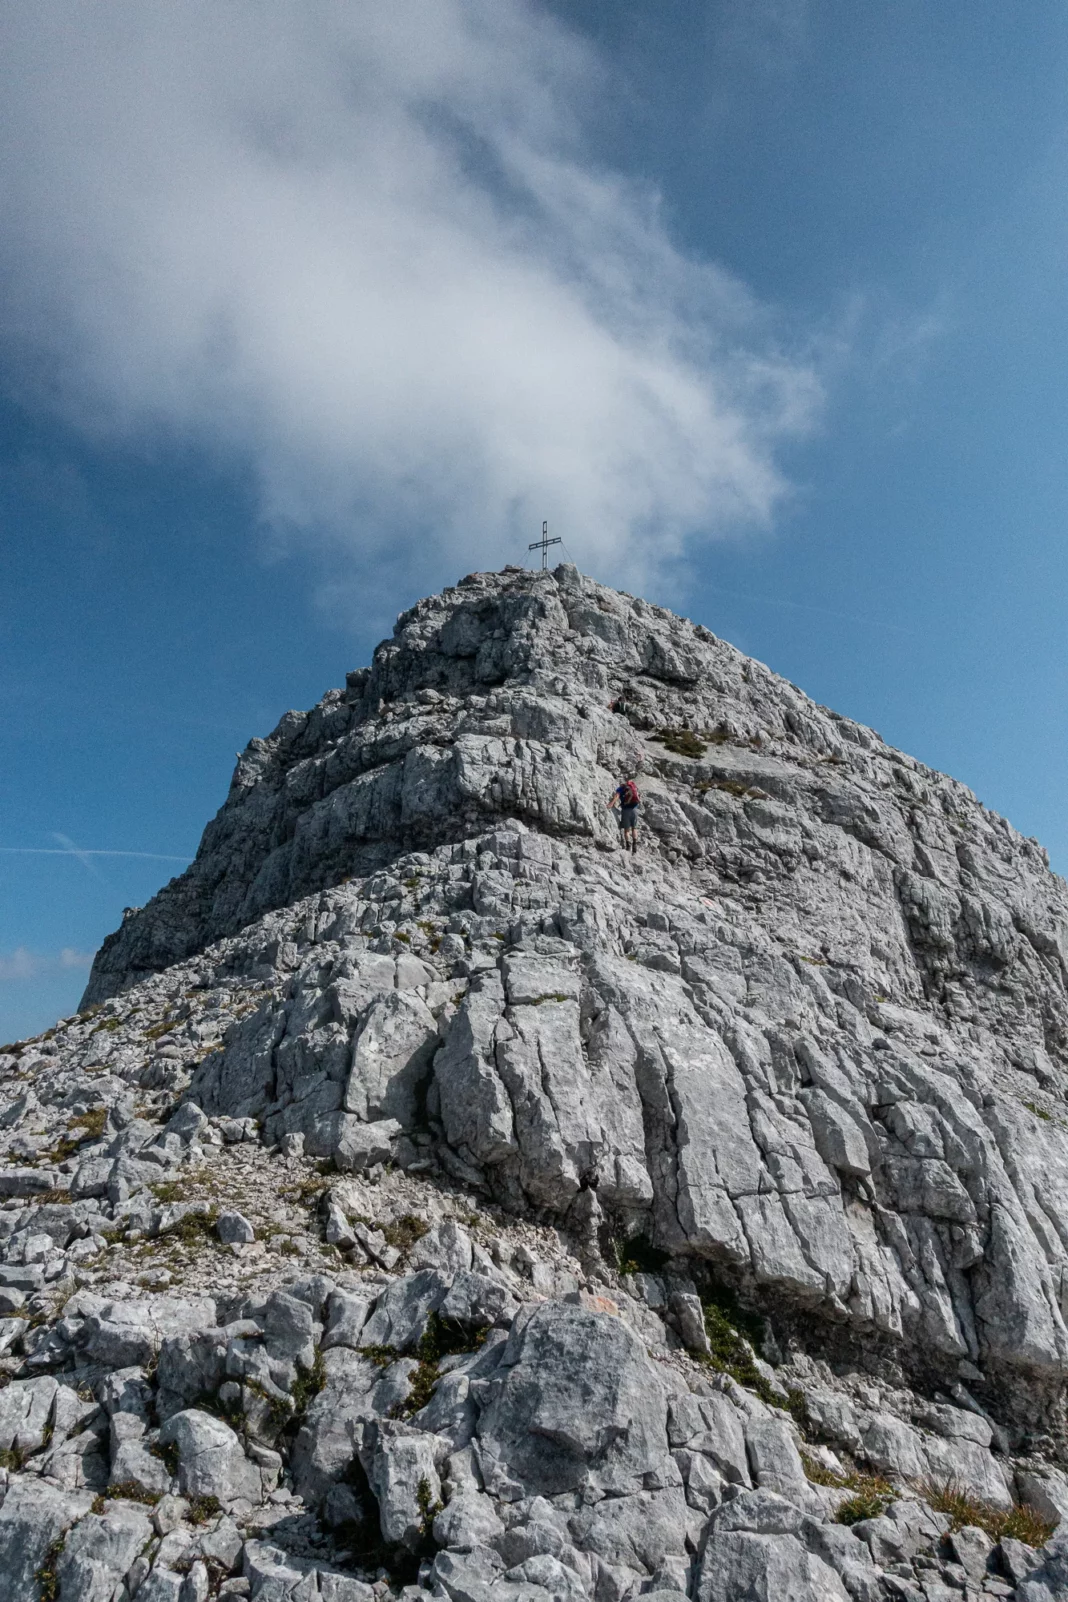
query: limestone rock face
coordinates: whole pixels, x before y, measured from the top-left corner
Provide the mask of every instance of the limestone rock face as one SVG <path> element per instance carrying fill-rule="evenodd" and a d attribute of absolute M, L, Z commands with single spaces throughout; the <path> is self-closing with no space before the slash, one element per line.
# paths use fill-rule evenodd
<path fill-rule="evenodd" d="M 368 668 L 246 750 L 194 864 L 104 942 L 79 1016 L 0 1053 L 0 1540 L 25 1591 L 58 1584 L 62 1598 L 382 1597 L 385 1571 L 411 1602 L 622 1602 L 635 1597 L 890 1599 L 1064 1595 L 1063 1537 L 1036 1549 L 1068 1507 L 1068 891 L 1042 853 L 966 791 L 823 707 L 702 628 L 564 568 L 474 575 L 405 613 Z M 624 775 L 641 787 L 639 851 L 623 853 L 606 799 Z"/>
<path fill-rule="evenodd" d="M 662 1249 L 728 1265 L 749 1285 L 948 1365 L 990 1363 L 1059 1381 L 1068 1370 L 1068 1164 L 1061 1120 L 1066 1079 L 1068 894 L 1039 847 L 983 808 L 965 788 L 889 748 L 872 732 L 829 712 L 704 629 L 563 569 L 478 575 L 406 612 L 367 670 L 247 749 L 192 867 L 110 937 L 97 959 L 85 1002 L 115 995 L 180 959 L 263 975 L 268 993 L 200 1064 L 189 1093 L 208 1114 L 263 1118 L 270 1138 L 293 1134 L 350 1170 L 379 1160 L 400 1135 L 428 1131 L 447 1170 L 472 1176 L 500 1199 L 566 1214 L 584 1192 Z M 618 853 L 606 797 L 624 771 L 640 778 L 643 829 L 638 857 Z"/>

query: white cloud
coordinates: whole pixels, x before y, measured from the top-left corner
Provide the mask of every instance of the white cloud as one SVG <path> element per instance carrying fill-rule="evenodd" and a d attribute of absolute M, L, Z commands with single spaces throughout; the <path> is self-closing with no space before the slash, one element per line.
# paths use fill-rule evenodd
<path fill-rule="evenodd" d="M 65 969 L 79 969 L 88 970 L 91 966 L 94 954 L 80 951 L 74 948 L 64 947 L 59 954 L 59 966 Z"/>
<path fill-rule="evenodd" d="M 679 555 L 688 541 L 767 523 L 787 488 L 774 459 L 781 440 L 810 426 L 820 400 L 812 366 L 781 348 L 771 316 L 725 271 L 687 258 L 672 242 L 652 192 L 592 162 L 582 131 L 603 79 L 592 50 L 525 0 L 399 0 L 355 7 L 347 0 L 110 0 L 107 5 L 40 0 L 0 12 L 0 71 L 8 144 L 0 166 L 1 335 L 26 396 L 108 439 L 178 435 L 250 462 L 266 526 L 278 536 L 315 535 L 361 555 L 365 568 L 416 558 L 490 566 L 515 556 L 546 516 L 584 566 L 638 582 L 645 562 Z"/>
<path fill-rule="evenodd" d="M 37 977 L 41 970 L 41 959 L 24 947 L 18 947 L 8 955 L 0 955 L 0 981 L 25 981 Z"/>
<path fill-rule="evenodd" d="M 0 954 L 0 982 L 30 982 L 62 970 L 81 969 L 88 970 L 92 962 L 92 953 L 87 953 L 68 947 L 63 948 L 57 953 L 42 953 L 20 946 L 9 954 Z"/>

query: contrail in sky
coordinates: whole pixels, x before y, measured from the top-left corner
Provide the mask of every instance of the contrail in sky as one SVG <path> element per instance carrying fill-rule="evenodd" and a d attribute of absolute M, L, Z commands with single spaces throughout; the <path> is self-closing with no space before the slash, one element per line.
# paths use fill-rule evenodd
<path fill-rule="evenodd" d="M 80 859 L 100 856 L 113 857 L 132 857 L 145 859 L 189 862 L 193 860 L 191 856 L 166 854 L 114 849 L 81 849 L 72 847 L 60 848 L 36 848 L 0 846 L 0 853 L 15 854 L 72 855 Z"/>

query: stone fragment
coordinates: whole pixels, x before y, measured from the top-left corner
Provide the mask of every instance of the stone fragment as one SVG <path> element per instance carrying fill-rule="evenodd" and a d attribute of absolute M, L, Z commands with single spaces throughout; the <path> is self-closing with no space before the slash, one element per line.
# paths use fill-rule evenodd
<path fill-rule="evenodd" d="M 448 1503 L 435 1517 L 433 1525 L 433 1536 L 439 1546 L 460 1552 L 472 1552 L 493 1544 L 503 1533 L 504 1528 L 491 1498 L 475 1491 L 467 1491 L 451 1497 Z"/>
<path fill-rule="evenodd" d="M 241 1214 L 235 1211 L 222 1211 L 216 1222 L 216 1232 L 220 1241 L 225 1244 L 246 1244 L 255 1240 L 255 1230 L 251 1223 Z"/>
<path fill-rule="evenodd" d="M 368 1479 L 378 1501 L 382 1538 L 388 1544 L 416 1548 L 430 1531 L 441 1502 L 441 1490 L 434 1459 L 434 1437 L 389 1421 L 382 1421 L 377 1426 Z"/>
<path fill-rule="evenodd" d="M 65 1594 L 85 1602 L 92 1602 L 114 1595 L 138 1556 L 152 1536 L 152 1527 L 145 1509 L 131 1502 L 111 1501 L 102 1514 L 91 1513 L 75 1524 L 66 1537 L 62 1552 L 54 1562 L 60 1597 Z"/>
<path fill-rule="evenodd" d="M 368 1346 L 388 1346 L 399 1352 L 407 1351 L 415 1346 L 425 1331 L 429 1315 L 440 1308 L 450 1288 L 450 1282 L 437 1271 L 427 1269 L 393 1282 L 378 1300 L 363 1330 L 363 1343 Z"/>
<path fill-rule="evenodd" d="M 362 1122 L 352 1114 L 339 1114 L 334 1150 L 334 1158 L 338 1168 L 343 1172 L 362 1171 L 377 1163 L 389 1161 L 392 1155 L 393 1142 L 401 1132 L 401 1126 L 395 1119 L 387 1118 L 371 1122 Z"/>
<path fill-rule="evenodd" d="M 1051 1465 L 1040 1472 L 1033 1469 L 1019 1470 L 1016 1475 L 1016 1484 L 1020 1500 L 1032 1507 L 1041 1517 L 1058 1523 L 1068 1518 L 1068 1476 Z"/>
<path fill-rule="evenodd" d="M 0 1574 L 12 1600 L 33 1597 L 38 1593 L 38 1577 L 50 1555 L 64 1538 L 67 1531 L 90 1511 L 94 1498 L 91 1492 L 63 1492 L 35 1478 L 18 1478 L 8 1484 L 0 1510 Z"/>
<path fill-rule="evenodd" d="M 216 1496 L 223 1504 L 241 1498 L 258 1504 L 261 1494 L 260 1471 L 246 1459 L 238 1436 L 220 1420 L 196 1409 L 188 1409 L 172 1416 L 160 1431 L 160 1446 L 174 1446 L 177 1452 L 179 1489 L 185 1496 Z"/>
<path fill-rule="evenodd" d="M 662 1470 L 670 1463 L 667 1453 L 667 1397 L 640 1343 L 619 1320 L 560 1303 L 537 1306 L 521 1328 L 514 1326 L 497 1376 L 492 1380 L 478 1427 L 479 1460 L 487 1489 L 512 1500 L 518 1494 L 555 1495 L 586 1483 L 619 1494 L 639 1488 L 645 1475 Z"/>
<path fill-rule="evenodd" d="M 335 1346 L 343 1346 L 355 1349 L 362 1343 L 362 1333 L 371 1305 L 370 1297 L 335 1289 L 331 1294 L 326 1305 L 326 1322 L 322 1343 L 323 1351 Z"/>

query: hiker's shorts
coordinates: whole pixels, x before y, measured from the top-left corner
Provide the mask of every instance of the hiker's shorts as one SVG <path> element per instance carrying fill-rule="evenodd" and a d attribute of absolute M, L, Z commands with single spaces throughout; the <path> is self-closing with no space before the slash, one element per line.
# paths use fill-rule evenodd
<path fill-rule="evenodd" d="M 636 829 L 638 820 L 638 804 L 631 806 L 620 807 L 618 815 L 618 825 L 621 830 Z"/>

